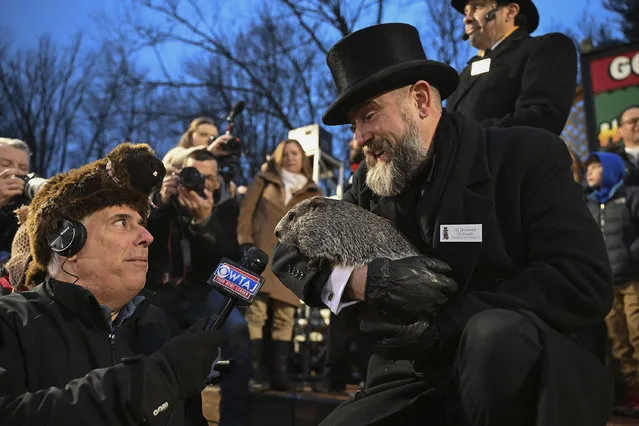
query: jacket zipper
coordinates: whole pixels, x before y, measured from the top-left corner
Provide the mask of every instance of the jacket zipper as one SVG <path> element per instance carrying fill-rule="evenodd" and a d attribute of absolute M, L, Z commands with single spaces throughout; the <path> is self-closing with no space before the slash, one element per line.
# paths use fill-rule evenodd
<path fill-rule="evenodd" d="M 604 230 L 605 224 L 605 205 L 606 204 L 602 203 L 600 205 L 600 216 L 599 214 L 600 220 L 600 225 L 602 232 L 602 234 L 604 237 L 605 240 L 605 234 Z"/>
<path fill-rule="evenodd" d="M 111 355 L 112 365 L 116 365 L 116 350 L 115 346 L 116 340 L 116 336 L 114 331 L 110 331 L 108 335 L 109 342 L 110 346 L 110 351 Z"/>

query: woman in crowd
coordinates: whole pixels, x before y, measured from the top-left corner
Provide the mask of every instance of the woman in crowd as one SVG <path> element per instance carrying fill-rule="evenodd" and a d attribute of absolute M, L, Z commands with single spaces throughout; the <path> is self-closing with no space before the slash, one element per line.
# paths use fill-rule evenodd
<path fill-rule="evenodd" d="M 218 136 L 218 129 L 213 119 L 208 117 L 198 117 L 191 122 L 188 129 L 182 136 L 177 146 L 168 151 L 164 157 L 163 162 L 168 169 L 180 169 L 185 159 L 193 150 L 208 147 L 212 139 Z"/>
<path fill-rule="evenodd" d="M 312 181 L 310 163 L 298 141 L 289 139 L 281 142 L 276 148 L 265 170 L 259 172 L 241 203 L 238 225 L 238 242 L 242 247 L 255 246 L 266 252 L 270 257 L 277 240 L 274 234 L 275 226 L 288 210 L 304 199 L 323 194 L 320 188 Z M 290 350 L 294 324 L 295 309 L 300 303 L 299 299 L 278 280 L 268 266 L 262 275 L 266 279 L 261 292 L 255 300 L 247 309 L 246 314 L 253 351 L 254 378 L 250 386 L 255 390 L 263 390 L 267 388 L 264 370 L 261 363 L 263 348 L 262 339 L 263 327 L 266 322 L 269 302 L 273 303 L 272 339 L 274 352 L 272 356 L 273 364 L 270 387 L 277 390 L 293 391 L 294 387 L 287 377 L 287 361 Z"/>

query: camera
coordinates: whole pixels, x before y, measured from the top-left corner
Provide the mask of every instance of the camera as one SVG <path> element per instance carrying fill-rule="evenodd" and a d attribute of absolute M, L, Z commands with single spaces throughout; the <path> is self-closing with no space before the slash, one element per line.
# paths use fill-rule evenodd
<path fill-rule="evenodd" d="M 24 191 L 24 196 L 31 200 L 47 181 L 49 180 L 38 176 L 34 173 L 30 173 L 26 175 L 15 175 L 19 178 L 25 182 Z"/>
<path fill-rule="evenodd" d="M 188 189 L 195 191 L 201 198 L 206 198 L 204 193 L 205 183 L 205 176 L 200 173 L 195 167 L 185 167 L 179 172 L 178 177 L 178 182 L 183 186 Z"/>
<path fill-rule="evenodd" d="M 228 140 L 224 145 L 224 151 L 228 151 L 230 156 L 231 155 L 237 154 L 237 155 L 241 154 L 241 142 L 239 138 L 237 137 L 232 137 L 232 139 Z M 209 140 L 209 145 L 213 143 L 217 136 L 211 136 Z"/>

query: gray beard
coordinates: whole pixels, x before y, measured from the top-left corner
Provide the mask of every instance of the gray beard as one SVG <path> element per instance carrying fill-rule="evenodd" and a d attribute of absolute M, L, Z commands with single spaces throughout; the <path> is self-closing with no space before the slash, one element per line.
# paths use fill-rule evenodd
<path fill-rule="evenodd" d="M 393 146 L 386 140 L 382 141 L 384 147 L 390 158 L 389 163 L 378 162 L 372 154 L 366 154 L 366 163 L 368 168 L 366 183 L 376 195 L 383 197 L 392 197 L 401 193 L 406 187 L 428 158 L 428 149 L 424 144 L 419 135 L 416 123 L 402 114 L 407 124 L 407 128 L 401 143 Z"/>

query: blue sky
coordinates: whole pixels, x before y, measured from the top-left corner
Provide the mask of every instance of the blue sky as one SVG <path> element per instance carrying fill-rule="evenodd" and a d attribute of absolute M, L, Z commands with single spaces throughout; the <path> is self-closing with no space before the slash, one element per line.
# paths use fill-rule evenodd
<path fill-rule="evenodd" d="M 102 9 L 109 13 L 117 6 L 119 0 L 0 0 L 0 29 L 3 33 L 3 37 L 8 33 L 12 36 L 15 48 L 30 47 L 34 45 L 38 35 L 45 33 L 51 34 L 55 40 L 66 41 L 70 35 L 79 30 L 93 32 L 95 25 L 94 16 Z M 538 33 L 543 33 L 557 28 L 562 25 L 575 26 L 586 7 L 593 16 L 609 19 L 610 15 L 600 6 L 601 0 L 534 0 L 542 16 Z M 255 0 L 220 0 L 218 8 L 220 16 L 235 14 L 250 14 L 251 4 L 255 4 Z M 395 19 L 411 23 L 412 7 L 403 7 L 405 17 L 400 11 Z M 420 6 L 422 2 L 415 0 L 412 4 Z M 210 4 L 213 0 L 207 0 Z"/>

